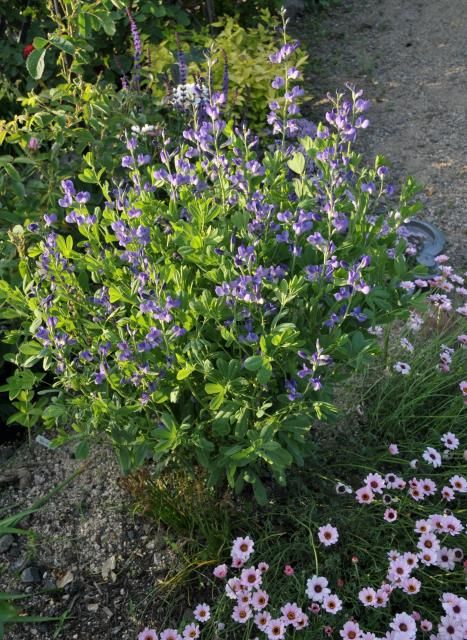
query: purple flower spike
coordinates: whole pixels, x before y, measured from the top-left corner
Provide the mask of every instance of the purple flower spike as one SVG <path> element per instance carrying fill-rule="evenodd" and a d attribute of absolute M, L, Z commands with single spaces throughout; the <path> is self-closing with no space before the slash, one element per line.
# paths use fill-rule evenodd
<path fill-rule="evenodd" d="M 77 193 L 75 198 L 77 203 L 81 204 L 85 204 L 90 201 L 91 195 L 89 192 L 85 191 Z"/>
<path fill-rule="evenodd" d="M 45 224 L 46 227 L 48 227 L 52 225 L 57 222 L 57 215 L 54 213 L 50 214 L 45 214 L 43 217 Z"/>
<path fill-rule="evenodd" d="M 64 193 L 71 196 L 74 196 L 76 192 L 73 181 L 68 179 L 66 180 L 62 180 L 61 182 L 61 186 Z"/>
<path fill-rule="evenodd" d="M 63 208 L 67 208 L 71 206 L 72 206 L 73 202 L 72 198 L 70 194 L 66 193 L 63 197 L 58 200 L 58 204 Z"/>

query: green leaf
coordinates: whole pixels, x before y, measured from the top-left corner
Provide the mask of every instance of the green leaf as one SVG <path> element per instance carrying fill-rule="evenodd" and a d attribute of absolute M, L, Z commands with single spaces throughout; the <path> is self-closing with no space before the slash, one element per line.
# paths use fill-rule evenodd
<path fill-rule="evenodd" d="M 76 459 L 83 459 L 88 457 L 89 453 L 89 444 L 87 441 L 83 441 L 79 443 L 74 452 L 74 455 Z"/>
<path fill-rule="evenodd" d="M 222 393 L 224 392 L 224 388 L 221 384 L 215 383 L 207 383 L 205 386 L 205 390 L 207 394 L 212 395 Z"/>
<path fill-rule="evenodd" d="M 100 13 L 95 16 L 99 22 L 102 26 L 106 34 L 110 36 L 114 36 L 116 31 L 115 23 L 111 16 L 111 15 L 104 13 Z"/>
<path fill-rule="evenodd" d="M 302 153 L 295 153 L 292 158 L 292 159 L 288 161 L 288 167 L 295 173 L 301 175 L 304 173 L 305 165 L 305 159 Z"/>
<path fill-rule="evenodd" d="M 111 303 L 117 302 L 119 300 L 123 298 L 123 295 L 121 291 L 115 287 L 110 286 L 112 287 L 109 287 L 109 299 Z"/>
<path fill-rule="evenodd" d="M 263 357 L 258 355 L 254 355 L 256 356 L 251 356 L 246 359 L 244 365 L 247 370 L 252 371 L 252 372 L 257 371 L 262 367 L 263 361 Z"/>
<path fill-rule="evenodd" d="M 39 343 L 34 341 L 30 341 L 22 344 L 19 348 L 19 351 L 23 354 L 29 356 L 35 356 L 39 354 L 43 350 L 43 346 Z"/>
<path fill-rule="evenodd" d="M 54 35 L 50 37 L 50 43 L 57 48 L 61 50 L 70 55 L 73 55 L 75 51 L 75 47 L 73 43 L 68 39 L 62 36 Z"/>
<path fill-rule="evenodd" d="M 39 80 L 42 76 L 44 71 L 45 65 L 45 57 L 47 49 L 36 49 L 29 55 L 26 61 L 26 66 L 29 73 L 35 80 Z"/>
<path fill-rule="evenodd" d="M 267 494 L 264 485 L 260 479 L 257 476 L 252 483 L 255 498 L 259 505 L 264 506 L 267 501 Z"/>
<path fill-rule="evenodd" d="M 268 362 L 266 365 L 262 366 L 259 370 L 257 374 L 257 379 L 260 384 L 267 384 L 271 378 L 272 374 L 272 368 L 271 366 Z"/>
<path fill-rule="evenodd" d="M 33 46 L 34 46 L 36 50 L 42 49 L 48 44 L 48 40 L 44 38 L 40 37 L 35 37 L 33 40 Z"/>
<path fill-rule="evenodd" d="M 191 374 L 195 369 L 195 367 L 191 365 L 188 365 L 182 369 L 178 371 L 176 378 L 178 380 L 183 380 L 190 376 Z"/>

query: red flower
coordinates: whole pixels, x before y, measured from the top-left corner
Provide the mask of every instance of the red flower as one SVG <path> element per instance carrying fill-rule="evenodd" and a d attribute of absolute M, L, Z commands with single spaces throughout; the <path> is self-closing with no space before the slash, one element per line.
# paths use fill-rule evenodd
<path fill-rule="evenodd" d="M 22 52 L 24 60 L 25 59 L 27 59 L 30 54 L 35 50 L 35 48 L 33 44 L 28 44 L 23 48 L 23 52 Z"/>

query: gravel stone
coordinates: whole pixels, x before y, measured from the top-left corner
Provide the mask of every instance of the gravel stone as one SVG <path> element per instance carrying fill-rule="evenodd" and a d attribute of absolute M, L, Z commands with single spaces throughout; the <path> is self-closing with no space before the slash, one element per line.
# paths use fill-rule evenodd
<path fill-rule="evenodd" d="M 6 534 L 0 538 L 0 553 L 4 553 L 9 550 L 13 543 L 14 543 L 14 539 L 12 535 L 10 534 Z"/>
<path fill-rule="evenodd" d="M 23 570 L 21 574 L 21 581 L 26 584 L 35 583 L 40 583 L 42 580 L 42 576 L 40 571 L 37 567 L 33 566 L 32 567 L 28 567 Z"/>

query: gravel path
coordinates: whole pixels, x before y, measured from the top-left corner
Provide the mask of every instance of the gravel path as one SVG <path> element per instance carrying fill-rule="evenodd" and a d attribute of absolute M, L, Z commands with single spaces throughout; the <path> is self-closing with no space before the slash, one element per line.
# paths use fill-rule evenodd
<path fill-rule="evenodd" d="M 399 179 L 410 174 L 424 186 L 420 199 L 425 206 L 419 217 L 435 224 L 445 232 L 448 242 L 445 249 L 458 269 L 467 266 L 467 2 L 450 0 L 344 0 L 317 26 L 322 33 L 316 36 L 316 27 L 310 24 L 308 29 L 299 26 L 294 30 L 307 48 L 312 61 L 316 61 L 315 70 L 308 74 L 307 83 L 315 97 L 312 112 L 323 112 L 322 98 L 329 92 L 333 93 L 349 82 L 362 89 L 374 105 L 369 113 L 371 127 L 361 135 L 362 152 L 370 160 L 377 154 L 385 155 L 392 167 L 394 176 Z"/>

